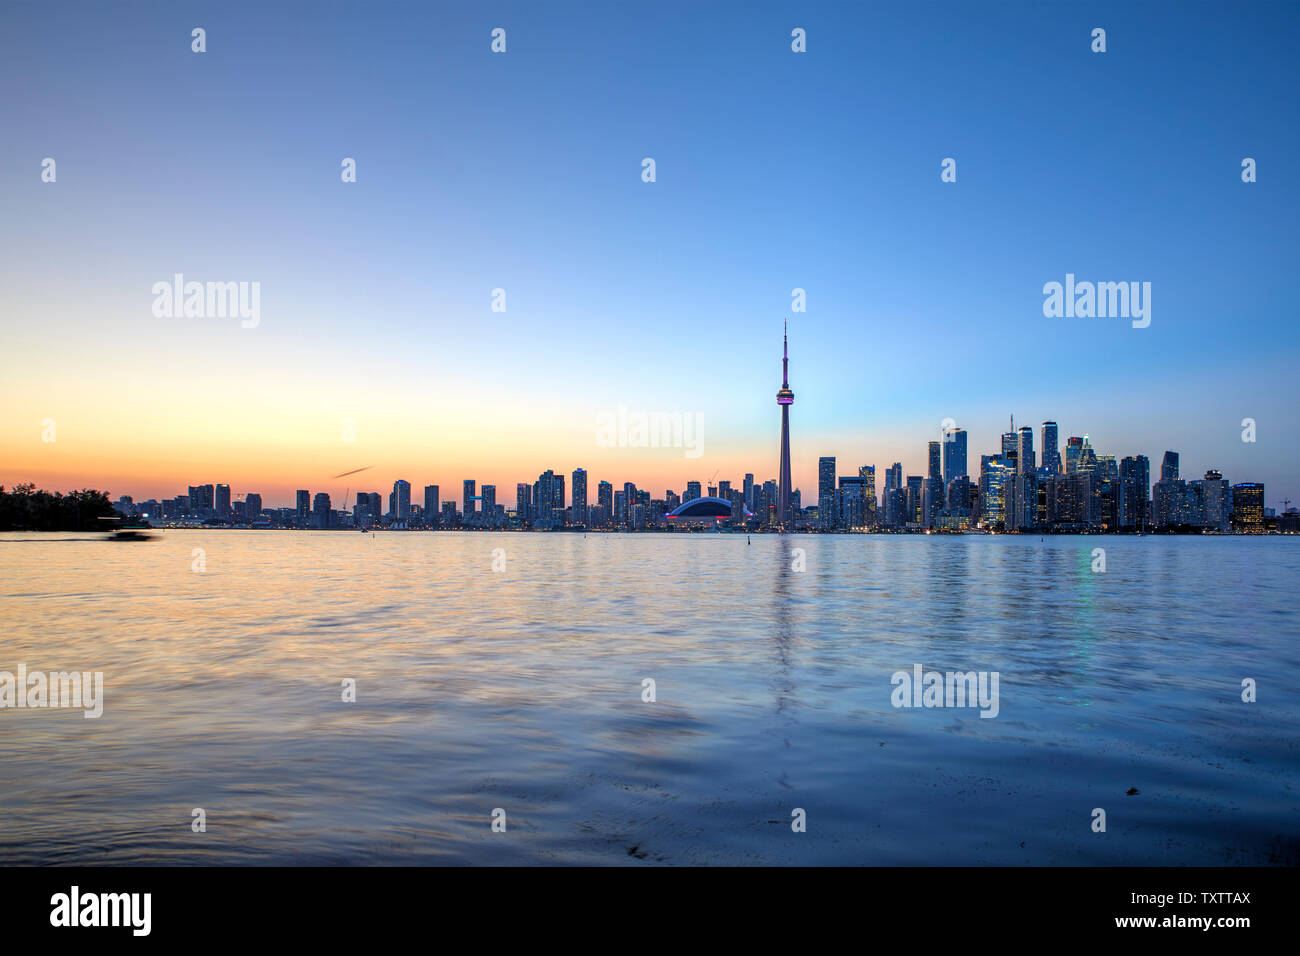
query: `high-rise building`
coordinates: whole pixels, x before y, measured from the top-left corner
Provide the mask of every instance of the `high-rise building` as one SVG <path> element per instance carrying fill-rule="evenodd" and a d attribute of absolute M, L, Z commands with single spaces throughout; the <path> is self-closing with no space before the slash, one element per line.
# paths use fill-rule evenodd
<path fill-rule="evenodd" d="M 906 482 L 907 496 L 907 511 L 905 517 L 905 524 L 921 525 L 922 519 L 924 476 L 907 476 Z"/>
<path fill-rule="evenodd" d="M 1231 521 L 1233 530 L 1245 533 L 1262 533 L 1264 529 L 1264 487 L 1263 483 L 1243 482 L 1232 485 L 1232 517 Z"/>
<path fill-rule="evenodd" d="M 1179 475 L 1179 453 L 1171 451 L 1165 451 L 1161 467 L 1161 481 L 1173 481 L 1178 479 Z"/>
<path fill-rule="evenodd" d="M 476 491 L 476 479 L 464 479 L 463 484 L 462 509 L 464 524 L 470 524 L 477 512 Z"/>
<path fill-rule="evenodd" d="M 307 527 L 309 518 L 311 501 L 309 490 L 296 490 L 296 513 L 297 523 L 299 527 Z"/>
<path fill-rule="evenodd" d="M 588 504 L 587 475 L 585 469 L 577 467 L 572 474 L 572 519 L 574 524 L 585 528 L 588 524 L 587 509 Z"/>
<path fill-rule="evenodd" d="M 921 524 L 923 528 L 931 529 L 936 527 L 939 514 L 944 506 L 944 490 L 941 477 L 926 477 L 922 484 L 922 497 Z"/>
<path fill-rule="evenodd" d="M 1206 529 L 1223 532 L 1230 530 L 1232 514 L 1232 490 L 1229 483 L 1218 470 L 1207 470 L 1202 481 L 1191 483 L 1198 486 L 1197 493 L 1201 522 Z"/>
<path fill-rule="evenodd" d="M 262 499 L 260 494 L 256 493 L 248 493 L 245 498 L 245 513 L 247 518 L 250 522 L 255 521 L 260 519 L 262 508 Z"/>
<path fill-rule="evenodd" d="M 228 484 L 217 484 L 215 487 L 215 502 L 214 506 L 216 514 L 223 517 L 227 517 L 232 513 L 230 488 Z"/>
<path fill-rule="evenodd" d="M 1017 448 L 1017 470 L 1020 475 L 1032 474 L 1036 466 L 1033 442 L 1033 429 L 1027 426 L 1019 428 Z"/>
<path fill-rule="evenodd" d="M 684 501 L 690 501 L 702 496 L 702 484 L 698 481 L 688 481 L 686 487 L 686 492 L 684 496 Z"/>
<path fill-rule="evenodd" d="M 928 442 L 928 464 L 927 477 L 932 478 L 938 481 L 942 481 L 941 450 L 940 442 L 935 441 Z"/>
<path fill-rule="evenodd" d="M 1119 528 L 1124 529 L 1145 530 L 1150 524 L 1149 512 L 1150 476 L 1149 460 L 1143 455 L 1124 457 L 1119 464 L 1119 477 L 1117 497 L 1117 523 Z"/>
<path fill-rule="evenodd" d="M 314 496 L 311 519 L 311 527 L 325 529 L 331 528 L 331 507 L 330 496 L 326 493 L 318 493 Z"/>
<path fill-rule="evenodd" d="M 597 489 L 597 503 L 603 510 L 603 518 L 605 523 L 612 521 L 613 511 L 613 488 L 611 483 L 607 481 L 599 481 Z M 684 500 L 691 500 L 689 494 Z M 697 493 L 694 497 L 699 497 Z"/>
<path fill-rule="evenodd" d="M 400 479 L 394 482 L 392 494 L 392 503 L 390 507 L 391 516 L 396 520 L 405 521 L 409 519 L 411 514 L 410 485 L 408 481 Z"/>
<path fill-rule="evenodd" d="M 1014 481 L 1015 467 L 1014 460 L 1004 454 L 997 456 L 981 456 L 981 470 L 979 488 L 981 499 L 981 522 L 987 528 L 1006 527 L 1006 504 L 1008 487 Z"/>
<path fill-rule="evenodd" d="M 1043 467 L 1053 474 L 1061 472 L 1061 459 L 1059 449 L 1058 427 L 1056 421 L 1044 421 L 1041 426 L 1041 450 Z"/>
<path fill-rule="evenodd" d="M 820 457 L 818 468 L 818 527 L 823 530 L 831 530 L 835 528 L 834 513 L 834 497 L 836 477 L 836 457 Z"/>
<path fill-rule="evenodd" d="M 429 527 L 437 527 L 439 519 L 440 503 L 440 487 L 436 485 L 429 485 L 424 487 L 424 495 L 423 516 L 425 524 Z"/>
<path fill-rule="evenodd" d="M 532 520 L 532 486 L 526 482 L 519 482 L 516 489 L 516 516 L 521 526 L 526 528 L 531 526 Z"/>
<path fill-rule="evenodd" d="M 859 476 L 863 481 L 864 502 L 866 511 L 865 516 L 865 524 L 869 526 L 875 526 L 877 518 L 877 504 L 876 469 L 874 465 L 864 465 L 859 467 Z"/>
<path fill-rule="evenodd" d="M 967 433 L 964 429 L 953 428 L 945 430 L 943 438 L 943 479 L 945 488 L 949 487 L 956 478 L 967 475 Z"/>
<path fill-rule="evenodd" d="M 1078 470 L 1084 439 L 1078 436 L 1072 436 L 1067 439 L 1065 451 L 1064 472 L 1068 474 L 1073 474 Z"/>
<path fill-rule="evenodd" d="M 789 423 L 789 410 L 794 400 L 794 394 L 788 384 L 788 327 L 783 334 L 783 384 L 777 395 L 777 402 L 781 408 L 782 416 L 777 514 L 777 526 L 782 529 L 793 526 L 794 521 L 791 485 L 792 481 L 790 458 Z"/>
<path fill-rule="evenodd" d="M 743 486 L 743 497 L 745 508 L 751 512 L 755 511 L 754 504 L 754 475 L 751 473 L 746 473 L 744 477 Z"/>

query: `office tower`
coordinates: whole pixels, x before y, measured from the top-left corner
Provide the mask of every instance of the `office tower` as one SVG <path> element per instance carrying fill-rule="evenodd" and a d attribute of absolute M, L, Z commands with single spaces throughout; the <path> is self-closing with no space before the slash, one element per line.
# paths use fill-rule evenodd
<path fill-rule="evenodd" d="M 1013 427 L 1013 431 L 1001 434 L 1001 457 L 1014 459 L 1017 452 L 1018 440 L 1018 436 Z"/>
<path fill-rule="evenodd" d="M 215 487 L 215 500 L 214 507 L 217 515 L 225 517 L 230 515 L 232 510 L 231 505 L 231 496 L 229 484 L 217 484 Z"/>
<path fill-rule="evenodd" d="M 818 468 L 818 527 L 823 530 L 830 530 L 835 526 L 832 519 L 834 504 L 834 495 L 836 479 L 836 457 L 820 457 Z"/>
<path fill-rule="evenodd" d="M 686 487 L 686 492 L 684 496 L 684 501 L 690 501 L 702 496 L 702 484 L 698 481 L 688 481 Z"/>
<path fill-rule="evenodd" d="M 597 503 L 603 510 L 603 520 L 607 523 L 612 520 L 613 510 L 613 488 L 611 483 L 607 481 L 599 481 L 597 491 Z"/>
<path fill-rule="evenodd" d="M 331 511 L 330 496 L 326 493 L 318 493 L 314 496 L 311 520 L 312 527 L 322 529 L 328 529 L 331 525 L 330 517 Z"/>
<path fill-rule="evenodd" d="M 968 474 L 967 453 L 967 433 L 964 429 L 954 428 L 945 430 L 943 441 L 943 480 L 945 489 L 957 478 Z"/>
<path fill-rule="evenodd" d="M 765 525 L 775 527 L 777 520 L 777 511 L 779 504 L 778 481 L 774 479 L 768 479 L 763 483 L 761 492 L 762 502 L 761 520 Z"/>
<path fill-rule="evenodd" d="M 1191 523 L 1189 492 L 1186 482 L 1176 477 L 1177 467 L 1176 460 L 1170 472 L 1168 458 L 1170 453 L 1166 453 L 1165 461 L 1162 465 L 1162 478 L 1152 486 L 1152 525 L 1163 528 L 1174 527 Z"/>
<path fill-rule="evenodd" d="M 575 525 L 586 527 L 588 523 L 587 510 L 588 503 L 587 474 L 584 468 L 576 468 L 572 474 L 572 518 Z"/>
<path fill-rule="evenodd" d="M 1165 451 L 1161 468 L 1161 481 L 1173 481 L 1178 479 L 1179 475 L 1179 454 L 1172 451 Z"/>
<path fill-rule="evenodd" d="M 624 524 L 629 527 L 632 526 L 635 518 L 635 507 L 637 503 L 637 489 L 634 483 L 626 481 L 623 487 L 624 515 Z"/>
<path fill-rule="evenodd" d="M 730 501 L 731 483 L 729 480 L 719 482 L 717 493 L 717 497 Z"/>
<path fill-rule="evenodd" d="M 1202 481 L 1197 482 L 1199 503 L 1203 526 L 1210 530 L 1224 532 L 1230 530 L 1232 514 L 1232 490 L 1229 483 L 1217 470 L 1207 470 Z"/>
<path fill-rule="evenodd" d="M 746 509 L 752 512 L 755 511 L 754 504 L 754 475 L 751 473 L 746 473 L 744 477 L 743 486 L 743 499 Z"/>
<path fill-rule="evenodd" d="M 865 522 L 868 526 L 876 524 L 877 510 L 876 470 L 874 465 L 864 465 L 859 468 L 859 478 L 863 479 L 864 502 L 866 511 Z"/>
<path fill-rule="evenodd" d="M 928 442 L 928 464 L 927 477 L 932 478 L 938 481 L 942 479 L 941 455 L 941 447 L 939 442 L 935 441 Z"/>
<path fill-rule="evenodd" d="M 260 519 L 262 508 L 262 499 L 260 494 L 254 493 L 247 493 L 245 501 L 245 512 L 249 521 L 255 521 Z"/>
<path fill-rule="evenodd" d="M 210 484 L 189 487 L 190 508 L 194 513 L 206 515 L 211 513 L 214 508 L 214 486 Z"/>
<path fill-rule="evenodd" d="M 922 496 L 924 476 L 907 476 L 906 480 L 907 498 L 907 512 L 905 518 L 905 524 L 920 525 L 921 520 L 923 500 Z"/>
<path fill-rule="evenodd" d="M 970 493 L 971 483 L 969 477 L 963 474 L 954 478 L 945 489 L 946 507 L 949 512 L 969 512 L 970 506 Z"/>
<path fill-rule="evenodd" d="M 438 485 L 429 485 L 424 487 L 423 519 L 426 526 L 432 528 L 438 525 L 440 506 L 440 489 Z"/>
<path fill-rule="evenodd" d="M 923 528 L 930 529 L 936 527 L 939 514 L 944 505 L 944 491 L 941 477 L 926 477 L 922 484 L 922 501 L 921 524 Z"/>
<path fill-rule="evenodd" d="M 1017 468 L 1019 475 L 1032 474 L 1035 469 L 1035 458 L 1033 444 L 1033 433 L 1032 428 L 1026 426 L 1019 428 L 1017 450 Z"/>
<path fill-rule="evenodd" d="M 1065 452 L 1064 471 L 1067 474 L 1071 474 L 1077 471 L 1082 451 L 1083 443 L 1084 439 L 1077 436 L 1072 436 L 1067 439 Z"/>
<path fill-rule="evenodd" d="M 394 482 L 390 500 L 390 517 L 395 520 L 402 521 L 408 520 L 411 512 L 410 501 L 410 483 L 400 479 Z"/>
<path fill-rule="evenodd" d="M 904 487 L 903 483 L 902 468 L 901 463 L 895 462 L 886 469 L 886 477 L 885 490 L 900 489 Z"/>
<path fill-rule="evenodd" d="M 1263 483 L 1243 482 L 1232 486 L 1231 522 L 1233 530 L 1245 533 L 1262 533 L 1264 529 L 1264 487 Z"/>
<path fill-rule="evenodd" d="M 1119 490 L 1117 494 L 1117 525 L 1123 529 L 1144 530 L 1150 523 L 1148 512 L 1148 502 L 1150 491 L 1150 475 L 1149 462 L 1145 455 L 1124 457 L 1119 464 Z"/>
<path fill-rule="evenodd" d="M 782 411 L 782 422 L 777 509 L 777 527 L 784 529 L 793 524 L 789 430 L 789 410 L 794 400 L 794 394 L 788 384 L 788 328 L 783 334 L 783 384 L 777 395 L 777 401 Z"/>
<path fill-rule="evenodd" d="M 981 519 L 984 526 L 991 528 L 1005 525 L 1006 519 L 1005 506 L 1007 485 L 1014 475 L 1015 468 L 1013 460 L 1004 454 L 997 456 L 981 456 L 981 469 L 979 490 L 981 497 Z"/>
<path fill-rule="evenodd" d="M 308 490 L 296 490 L 296 512 L 297 522 L 300 527 L 306 527 L 308 523 L 308 519 L 310 510 L 310 494 Z"/>
<path fill-rule="evenodd" d="M 462 512 L 464 524 L 470 524 L 477 511 L 476 494 L 476 480 L 472 479 L 463 479 Z"/>
<path fill-rule="evenodd" d="M 1051 473 L 1061 473 L 1061 459 L 1058 445 L 1059 441 L 1057 423 L 1053 421 L 1044 421 L 1041 426 L 1041 450 L 1043 467 Z"/>
<path fill-rule="evenodd" d="M 533 487 L 533 503 L 532 507 L 534 526 L 543 529 L 550 529 L 562 525 L 563 511 L 562 492 L 557 490 L 557 479 L 559 478 L 552 469 L 548 469 L 540 475 Z M 557 496 L 561 501 L 557 510 Z"/>
<path fill-rule="evenodd" d="M 531 526 L 532 520 L 532 486 L 526 482 L 518 482 L 516 488 L 516 516 L 520 525 L 526 528 Z"/>

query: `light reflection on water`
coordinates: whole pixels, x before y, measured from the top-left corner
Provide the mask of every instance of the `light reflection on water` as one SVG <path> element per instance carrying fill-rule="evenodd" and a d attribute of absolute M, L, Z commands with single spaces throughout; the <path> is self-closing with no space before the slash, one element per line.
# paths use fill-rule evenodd
<path fill-rule="evenodd" d="M 99 721 L 68 711 L 0 711 L 0 862 L 117 863 L 1223 864 L 1300 862 L 1295 742 L 1300 706 L 1293 585 L 1300 569 L 1300 539 L 1218 538 L 468 534 L 169 531 L 153 543 L 113 543 L 76 536 L 0 535 L 0 669 L 104 670 L 106 711 Z M 890 675 L 913 667 L 1000 672 L 1000 716 L 981 720 L 976 709 L 893 709 Z M 1241 678 L 1259 680 L 1259 702 L 1240 702 Z M 792 808 L 807 810 L 808 833 L 790 832 Z M 1107 809 L 1108 833 L 1090 831 L 1092 808 Z M 192 808 L 206 809 L 208 833 L 191 833 Z M 1107 573 L 1091 573 L 1093 547 L 1107 549 Z M 507 810 L 508 833 L 490 832 L 494 807 Z M 357 680 L 358 702 L 341 703 L 342 679 Z M 655 678 L 658 702 L 642 703 L 642 678 Z M 192 548 L 206 550 L 206 573 L 191 572 Z M 791 571 L 791 548 L 806 549 L 806 571 Z M 491 572 L 495 547 L 507 550 L 506 572 Z"/>

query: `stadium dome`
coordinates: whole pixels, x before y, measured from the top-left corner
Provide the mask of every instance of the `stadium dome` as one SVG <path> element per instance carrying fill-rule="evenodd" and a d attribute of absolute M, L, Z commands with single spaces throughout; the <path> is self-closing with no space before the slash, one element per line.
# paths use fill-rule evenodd
<path fill-rule="evenodd" d="M 667 519 L 708 519 L 715 520 L 730 519 L 732 515 L 732 505 L 730 501 L 722 498 L 705 496 L 696 498 L 683 503 L 667 515 Z M 752 512 L 744 511 L 746 517 L 752 517 Z"/>

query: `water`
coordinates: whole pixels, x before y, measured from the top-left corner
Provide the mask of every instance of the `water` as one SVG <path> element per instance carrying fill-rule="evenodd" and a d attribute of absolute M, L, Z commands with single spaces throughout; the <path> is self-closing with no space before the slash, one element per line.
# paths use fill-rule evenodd
<path fill-rule="evenodd" d="M 1300 861 L 1297 741 L 1300 677 L 1295 600 L 1300 538 L 789 536 L 504 534 L 170 531 L 153 543 L 111 543 L 78 535 L 0 534 L 0 670 L 103 670 L 105 711 L 97 721 L 70 710 L 0 710 L 0 862 L 108 864 L 1295 864 Z M 890 675 L 918 663 L 929 669 L 998 671 L 999 715 L 989 720 L 970 708 L 894 709 Z M 1241 680 L 1258 681 L 1258 702 L 1242 703 Z M 1092 832 L 1093 808 L 1107 811 L 1107 832 Z M 1106 548 L 1106 573 L 1092 572 L 1094 547 Z M 205 810 L 207 832 L 191 831 L 192 809 Z M 493 809 L 506 811 L 506 833 L 491 832 Z M 342 702 L 343 679 L 356 680 L 357 702 Z M 791 831 L 793 809 L 806 811 L 807 832 Z M 805 549 L 806 571 L 792 571 L 792 548 Z M 644 677 L 655 680 L 656 702 L 642 702 Z M 505 571 L 492 572 L 493 548 L 505 549 Z M 206 572 L 193 572 L 194 548 L 205 549 Z"/>

